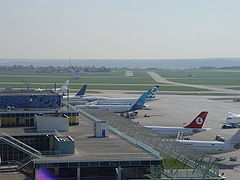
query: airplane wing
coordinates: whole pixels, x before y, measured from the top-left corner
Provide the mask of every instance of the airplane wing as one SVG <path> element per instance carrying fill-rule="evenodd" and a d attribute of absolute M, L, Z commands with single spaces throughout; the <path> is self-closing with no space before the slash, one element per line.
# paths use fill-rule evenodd
<path fill-rule="evenodd" d="M 232 115 L 238 115 L 236 114 L 231 112 L 227 112 Z"/>

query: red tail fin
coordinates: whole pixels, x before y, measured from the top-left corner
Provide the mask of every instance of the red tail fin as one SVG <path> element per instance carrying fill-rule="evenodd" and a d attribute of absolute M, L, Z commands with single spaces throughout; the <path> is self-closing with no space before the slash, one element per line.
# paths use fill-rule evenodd
<path fill-rule="evenodd" d="M 204 112 L 206 111 L 202 112 L 191 122 L 191 123 L 184 127 L 185 128 L 202 128 L 203 125 L 205 120 L 208 113 L 209 112 Z"/>

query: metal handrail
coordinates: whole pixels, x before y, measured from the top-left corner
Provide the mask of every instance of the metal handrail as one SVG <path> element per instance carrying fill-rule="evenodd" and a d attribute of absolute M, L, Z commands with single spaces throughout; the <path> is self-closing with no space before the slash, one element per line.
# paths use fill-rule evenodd
<path fill-rule="evenodd" d="M 106 117 L 104 120 L 106 120 L 109 126 L 114 128 L 123 133 L 124 132 L 126 136 L 133 138 L 138 141 L 143 143 L 164 154 L 168 156 L 178 160 L 187 165 L 193 168 L 192 174 L 196 172 L 197 173 L 201 172 L 201 176 L 207 177 L 210 176 L 215 177 L 219 177 L 219 172 L 217 167 L 214 163 L 216 162 L 213 157 L 201 152 L 194 150 L 190 147 L 187 147 L 180 143 L 156 132 L 145 128 L 141 125 L 133 122 L 128 119 L 123 118 L 117 115 L 116 118 L 109 116 L 110 112 L 105 111 L 101 111 L 102 115 L 104 112 Z M 98 120 L 95 116 L 99 115 L 99 111 L 91 111 L 92 113 L 87 112 L 82 110 L 77 111 L 87 117 L 95 121 Z M 171 169 L 170 173 L 171 177 L 178 176 L 174 173 L 175 169 Z M 200 163 L 199 159 L 203 159 Z"/>
<path fill-rule="evenodd" d="M 27 153 L 39 158 L 40 158 L 41 154 L 39 151 L 24 143 L 20 141 L 5 133 L 1 133 L 5 136 L 0 137 L 4 140 L 4 141 L 26 152 L 27 152 Z"/>

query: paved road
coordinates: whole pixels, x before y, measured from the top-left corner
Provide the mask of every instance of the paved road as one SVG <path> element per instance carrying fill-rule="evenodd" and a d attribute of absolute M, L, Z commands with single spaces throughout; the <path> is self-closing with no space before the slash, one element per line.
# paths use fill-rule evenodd
<path fill-rule="evenodd" d="M 163 83 L 177 86 L 186 86 L 190 87 L 199 88 L 207 89 L 220 93 L 218 92 L 225 93 L 229 93 L 240 94 L 239 90 L 225 89 L 220 87 L 204 85 L 185 84 L 183 83 L 173 82 L 166 79 L 158 74 L 154 72 L 147 72 L 155 81 L 159 83 Z"/>

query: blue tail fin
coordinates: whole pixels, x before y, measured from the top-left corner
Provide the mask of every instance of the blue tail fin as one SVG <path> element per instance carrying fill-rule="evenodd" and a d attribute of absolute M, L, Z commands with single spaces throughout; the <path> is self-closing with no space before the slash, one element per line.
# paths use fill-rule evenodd
<path fill-rule="evenodd" d="M 155 98 L 155 96 L 157 93 L 160 87 L 161 86 L 157 85 L 153 87 L 148 91 L 150 91 L 149 96 L 148 94 L 147 98 Z"/>
<path fill-rule="evenodd" d="M 131 106 L 130 107 L 128 110 L 128 111 L 132 111 L 136 110 L 141 109 L 144 107 L 144 102 L 145 104 L 146 99 L 150 92 L 150 89 L 148 92 L 144 92 L 135 103 L 136 104 L 134 104 Z"/>
<path fill-rule="evenodd" d="M 77 96 L 81 96 L 85 95 L 86 87 L 87 89 L 87 84 L 83 85 L 83 86 L 80 90 L 76 95 Z"/>

